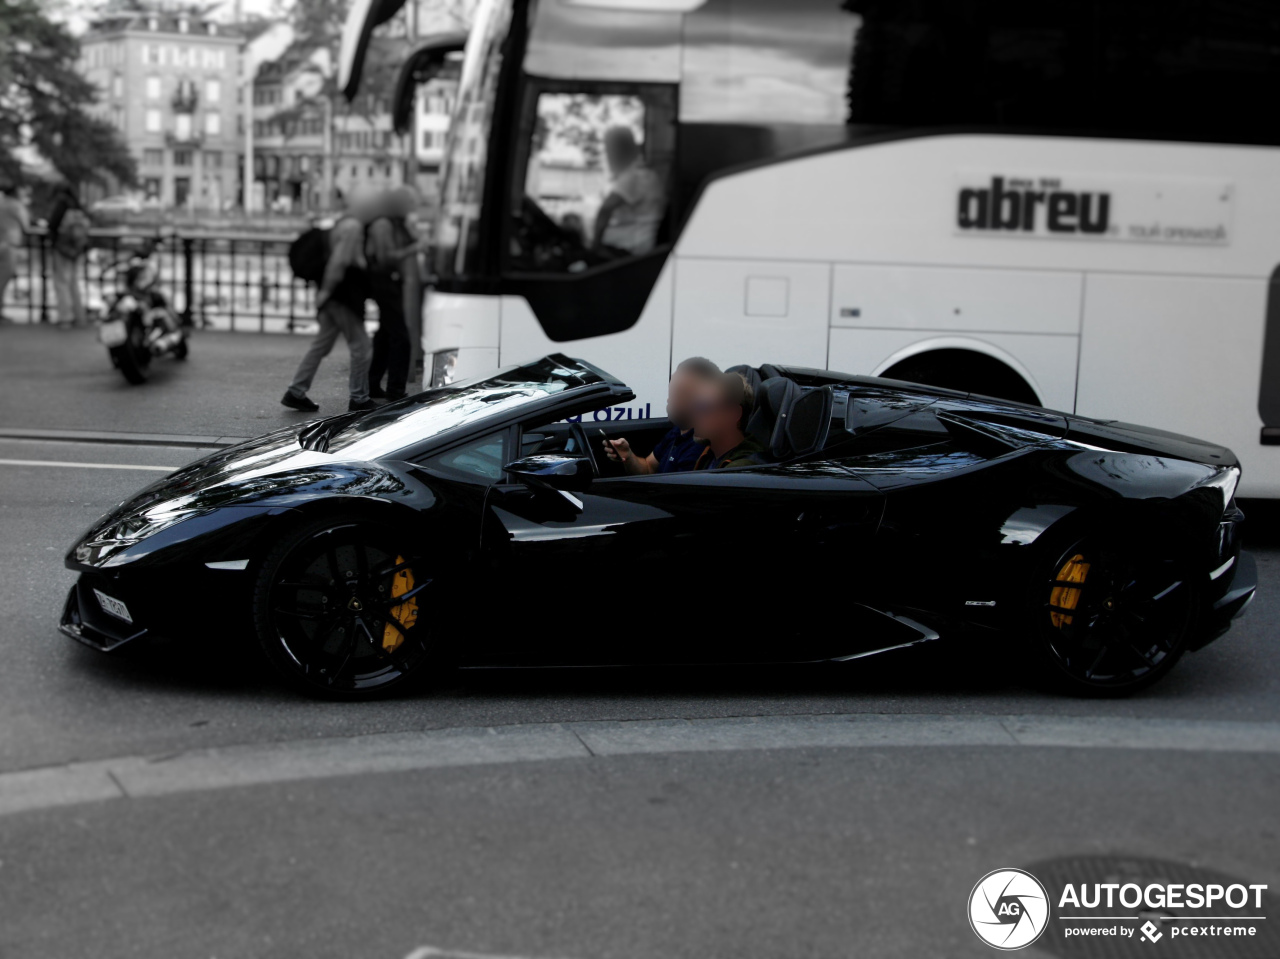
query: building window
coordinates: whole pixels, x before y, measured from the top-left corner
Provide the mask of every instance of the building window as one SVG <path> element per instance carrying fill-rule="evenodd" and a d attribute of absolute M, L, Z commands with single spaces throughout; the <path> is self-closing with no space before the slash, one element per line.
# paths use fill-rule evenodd
<path fill-rule="evenodd" d="M 175 129 L 174 131 L 176 139 L 183 142 L 188 141 L 192 138 L 192 116 L 188 113 L 180 113 L 175 115 Z"/>
<path fill-rule="evenodd" d="M 204 166 L 208 169 L 221 169 L 222 165 L 222 151 L 206 151 L 204 155 Z"/>
<path fill-rule="evenodd" d="M 221 85 L 219 80 L 208 80 L 206 84 L 206 101 L 211 104 L 218 104 L 221 100 Z"/>
<path fill-rule="evenodd" d="M 205 134 L 211 136 L 219 136 L 221 132 L 221 117 L 220 113 L 214 112 L 208 112 L 205 116 Z"/>
<path fill-rule="evenodd" d="M 144 166 L 153 167 L 159 167 L 163 165 L 163 150 L 156 148 L 148 148 L 143 151 L 143 162 Z"/>
<path fill-rule="evenodd" d="M 156 109 L 147 109 L 145 116 L 145 128 L 147 133 L 157 133 L 161 132 L 162 126 L 162 115 L 160 110 Z"/>
<path fill-rule="evenodd" d="M 123 77 L 117 73 L 112 76 L 111 92 L 113 97 L 118 98 L 123 96 Z"/>
<path fill-rule="evenodd" d="M 178 149 L 173 152 L 174 166 L 180 168 L 189 168 L 192 164 L 192 151 L 188 149 Z"/>
<path fill-rule="evenodd" d="M 146 177 L 143 181 L 143 188 L 146 199 L 158 202 L 160 198 L 161 190 L 161 179 L 158 177 Z"/>
<path fill-rule="evenodd" d="M 146 79 L 146 98 L 149 100 L 157 100 L 161 98 L 161 79 L 157 76 L 148 76 Z"/>

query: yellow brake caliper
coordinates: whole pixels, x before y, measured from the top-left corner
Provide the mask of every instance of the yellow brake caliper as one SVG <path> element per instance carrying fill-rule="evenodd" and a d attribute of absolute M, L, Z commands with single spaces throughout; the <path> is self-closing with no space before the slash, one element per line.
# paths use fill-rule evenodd
<path fill-rule="evenodd" d="M 1071 624 L 1074 616 L 1062 610 L 1076 610 L 1082 591 L 1075 586 L 1065 585 L 1055 585 L 1051 591 L 1050 603 L 1054 608 L 1050 614 L 1053 625 L 1058 628 Z M 1081 554 L 1076 554 L 1063 565 L 1056 577 L 1056 584 L 1083 584 L 1088 574 L 1090 565 Z"/>
<path fill-rule="evenodd" d="M 407 631 L 415 625 L 418 615 L 418 603 L 416 596 L 391 608 L 391 616 Z M 415 582 L 412 569 L 407 567 L 397 571 L 393 577 L 391 594 L 393 599 L 404 595 L 412 590 Z M 404 640 L 404 633 L 388 622 L 384 627 L 382 648 L 387 651 L 394 651 Z M 396 565 L 399 566 L 405 562 L 403 556 L 396 556 Z"/>

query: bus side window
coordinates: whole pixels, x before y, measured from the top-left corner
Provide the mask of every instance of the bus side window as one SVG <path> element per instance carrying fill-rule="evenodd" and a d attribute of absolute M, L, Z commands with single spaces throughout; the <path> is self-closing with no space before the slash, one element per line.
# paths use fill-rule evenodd
<path fill-rule="evenodd" d="M 508 251 L 508 267 L 517 272 L 574 272 L 648 252 L 664 240 L 663 231 L 669 223 L 670 185 L 675 139 L 674 89 L 666 85 L 606 84 L 590 91 L 555 83 L 528 98 L 520 129 L 523 162 L 516 163 L 512 208 L 514 226 Z"/>

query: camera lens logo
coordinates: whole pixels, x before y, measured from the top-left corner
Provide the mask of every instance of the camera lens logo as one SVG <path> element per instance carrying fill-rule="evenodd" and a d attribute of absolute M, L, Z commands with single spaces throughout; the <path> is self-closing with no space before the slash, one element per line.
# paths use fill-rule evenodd
<path fill-rule="evenodd" d="M 982 877 L 974 887 L 969 898 L 969 918 L 971 927 L 978 937 L 994 948 L 1009 951 L 1025 948 L 1037 940 L 1046 928 L 1049 914 L 1048 895 L 1042 884 L 1031 874 L 1019 869 L 1007 868 L 995 870 Z"/>

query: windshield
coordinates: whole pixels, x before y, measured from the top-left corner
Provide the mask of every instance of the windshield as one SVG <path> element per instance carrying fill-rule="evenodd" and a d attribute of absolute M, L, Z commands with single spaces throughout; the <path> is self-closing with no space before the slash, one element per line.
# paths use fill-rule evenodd
<path fill-rule="evenodd" d="M 485 0 L 479 7 L 465 53 L 459 85 L 458 99 L 449 131 L 440 188 L 440 208 L 435 234 L 436 272 L 443 276 L 458 275 L 475 268 L 475 259 L 480 238 L 480 227 L 489 139 L 502 65 L 504 44 L 512 19 L 512 0 Z"/>
<path fill-rule="evenodd" d="M 602 378 L 598 373 L 576 366 L 564 365 L 549 357 L 527 365 L 509 368 L 500 372 L 416 394 L 373 411 L 335 431 L 329 438 L 328 453 L 342 453 L 345 459 L 372 460 L 392 454 L 437 435 L 458 429 L 575 387 L 601 382 Z"/>

